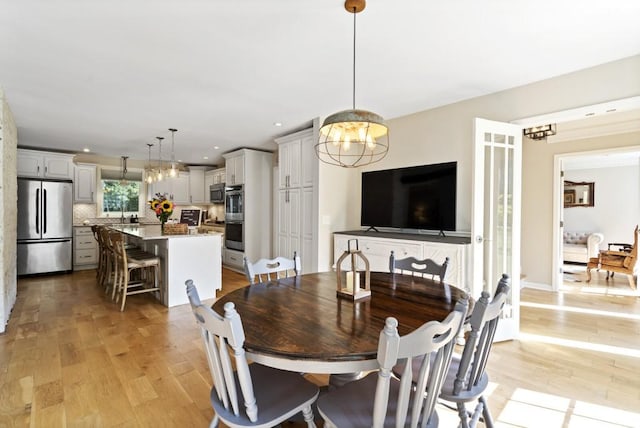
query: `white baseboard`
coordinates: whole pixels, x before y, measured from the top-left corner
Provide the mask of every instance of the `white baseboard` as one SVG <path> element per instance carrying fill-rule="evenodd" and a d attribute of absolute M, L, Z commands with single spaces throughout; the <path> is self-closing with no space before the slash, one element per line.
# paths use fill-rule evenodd
<path fill-rule="evenodd" d="M 521 288 L 528 288 L 546 291 L 553 291 L 553 289 L 552 285 L 548 284 L 531 282 L 522 280 L 521 284 Z"/>

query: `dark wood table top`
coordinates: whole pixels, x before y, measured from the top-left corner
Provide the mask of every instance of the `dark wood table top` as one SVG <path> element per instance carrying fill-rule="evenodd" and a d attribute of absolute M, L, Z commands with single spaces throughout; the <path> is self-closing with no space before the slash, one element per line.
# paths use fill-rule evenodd
<path fill-rule="evenodd" d="M 442 321 L 453 309 L 457 300 L 467 296 L 466 292 L 455 287 L 428 279 L 397 274 L 372 272 L 370 285 L 372 294 L 367 300 L 356 302 L 336 297 L 336 275 L 333 271 L 302 275 L 248 286 L 223 296 L 214 303 L 213 309 L 220 314 L 224 314 L 223 305 L 232 301 L 241 317 L 246 337 L 245 348 L 250 356 L 262 363 L 288 368 L 291 364 L 280 364 L 279 360 L 291 363 L 294 359 L 304 364 L 296 369 L 305 369 L 310 372 L 332 372 L 331 364 L 324 368 L 315 363 L 375 361 L 379 336 L 387 317 L 392 316 L 399 320 L 399 335 L 405 335 L 427 322 L 433 320 Z M 342 370 L 334 371 L 355 371 L 347 364 Z"/>

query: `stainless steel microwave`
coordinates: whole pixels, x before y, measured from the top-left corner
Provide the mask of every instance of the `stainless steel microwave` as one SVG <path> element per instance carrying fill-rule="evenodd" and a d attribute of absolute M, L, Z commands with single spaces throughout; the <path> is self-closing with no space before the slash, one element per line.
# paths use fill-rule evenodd
<path fill-rule="evenodd" d="M 225 183 L 220 183 L 218 184 L 214 184 L 210 186 L 210 203 L 219 204 L 225 204 Z"/>

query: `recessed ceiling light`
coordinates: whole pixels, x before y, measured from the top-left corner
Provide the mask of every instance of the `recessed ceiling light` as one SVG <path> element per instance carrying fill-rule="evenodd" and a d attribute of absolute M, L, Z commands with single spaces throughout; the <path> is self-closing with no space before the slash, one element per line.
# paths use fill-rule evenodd
<path fill-rule="evenodd" d="M 208 156 L 204 156 L 203 158 L 204 160 L 208 160 L 209 159 Z"/>
<path fill-rule="evenodd" d="M 83 152 L 90 152 L 90 149 L 89 148 L 85 148 L 84 147 Z"/>
<path fill-rule="evenodd" d="M 281 127 L 282 125 L 282 123 L 280 122 L 274 122 L 273 125 L 277 127 Z"/>
<path fill-rule="evenodd" d="M 214 146 L 215 151 L 216 150 L 219 150 L 221 148 L 218 146 Z"/>

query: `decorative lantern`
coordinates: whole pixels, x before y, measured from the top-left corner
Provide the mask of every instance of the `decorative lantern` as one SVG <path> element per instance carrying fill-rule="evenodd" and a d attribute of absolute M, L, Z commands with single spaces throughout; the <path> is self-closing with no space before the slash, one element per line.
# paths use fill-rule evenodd
<path fill-rule="evenodd" d="M 341 256 L 336 263 L 337 285 L 337 296 L 349 299 L 355 301 L 370 297 L 371 296 L 370 285 L 370 271 L 369 262 L 360 250 L 357 239 L 353 239 L 347 241 L 348 247 Z M 364 262 L 365 268 L 364 274 L 365 278 L 364 284 L 364 288 L 361 287 L 360 273 L 357 269 L 357 256 Z M 351 258 L 351 270 L 347 271 L 344 276 L 344 284 L 343 281 L 343 276 L 341 267 L 342 263 L 348 256 Z M 355 241 L 355 250 L 351 250 L 351 241 Z"/>

